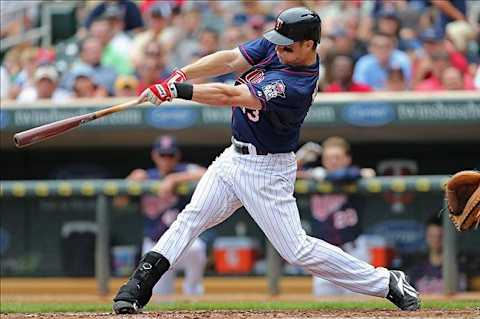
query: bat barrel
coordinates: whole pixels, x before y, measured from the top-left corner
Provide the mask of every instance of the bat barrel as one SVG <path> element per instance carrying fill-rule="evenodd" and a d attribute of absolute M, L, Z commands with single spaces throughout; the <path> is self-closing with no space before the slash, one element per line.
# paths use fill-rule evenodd
<path fill-rule="evenodd" d="M 47 124 L 15 134 L 13 139 L 16 147 L 19 148 L 25 147 L 33 144 L 56 136 L 71 130 L 84 124 L 94 120 L 129 108 L 143 102 L 143 97 L 139 97 L 134 100 L 130 101 L 104 109 L 91 113 L 73 117 Z"/>
<path fill-rule="evenodd" d="M 66 132 L 79 126 L 96 118 L 94 113 L 78 116 L 51 123 L 38 127 L 34 128 L 15 134 L 13 139 L 16 147 L 20 148 L 25 147 L 61 134 Z"/>

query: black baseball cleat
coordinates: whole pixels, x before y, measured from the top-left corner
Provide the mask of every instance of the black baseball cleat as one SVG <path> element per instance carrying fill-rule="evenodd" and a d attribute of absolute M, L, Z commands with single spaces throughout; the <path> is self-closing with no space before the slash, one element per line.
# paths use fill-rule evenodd
<path fill-rule="evenodd" d="M 409 311 L 415 311 L 420 309 L 421 303 L 418 292 L 408 283 L 407 278 L 404 272 L 395 270 L 390 271 L 389 291 L 386 297 L 390 301 L 402 310 Z"/>
<path fill-rule="evenodd" d="M 132 302 L 121 300 L 119 300 L 114 302 L 113 307 L 113 311 L 117 314 L 137 314 L 141 312 L 142 308 L 139 308 L 139 307 L 136 302 Z"/>
<path fill-rule="evenodd" d="M 143 307 L 147 304 L 151 297 L 153 288 L 163 274 L 170 266 L 169 261 L 159 253 L 152 251 L 150 251 L 143 257 L 138 266 L 126 284 L 122 285 L 114 299 L 113 308 L 114 313 L 119 314 L 136 314 L 141 312 Z"/>

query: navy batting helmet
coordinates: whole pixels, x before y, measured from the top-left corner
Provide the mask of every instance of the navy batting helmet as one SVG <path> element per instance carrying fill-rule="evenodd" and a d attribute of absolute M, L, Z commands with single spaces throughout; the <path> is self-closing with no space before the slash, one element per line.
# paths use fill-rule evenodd
<path fill-rule="evenodd" d="M 275 28 L 267 32 L 263 36 L 269 41 L 278 45 L 290 45 L 297 41 L 312 40 L 316 42 L 320 42 L 321 26 L 321 20 L 318 14 L 311 10 L 305 7 L 295 7 L 293 8 L 287 9 L 281 12 L 277 18 Z"/>

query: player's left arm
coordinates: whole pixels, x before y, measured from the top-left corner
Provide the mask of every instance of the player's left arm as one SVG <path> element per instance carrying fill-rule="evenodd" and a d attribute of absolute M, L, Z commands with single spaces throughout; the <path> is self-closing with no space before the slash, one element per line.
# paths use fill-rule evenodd
<path fill-rule="evenodd" d="M 195 165 L 195 168 L 186 171 L 168 174 L 166 178 L 168 178 L 173 184 L 177 185 L 184 182 L 187 182 L 199 180 L 204 174 L 207 170 L 203 167 Z"/>
<path fill-rule="evenodd" d="M 142 93 L 142 101 L 149 101 L 156 106 L 166 101 L 170 101 L 176 98 L 195 101 L 199 103 L 206 104 L 211 106 L 224 107 L 241 106 L 249 109 L 260 110 L 263 106 L 260 99 L 253 95 L 248 86 L 244 84 L 236 86 L 233 86 L 221 83 L 216 83 L 198 84 L 194 85 L 185 83 L 172 83 L 163 82 L 151 86 Z"/>
<path fill-rule="evenodd" d="M 253 96 L 249 88 L 244 84 L 236 86 L 233 86 L 221 83 L 209 83 L 205 84 L 193 85 L 193 91 L 192 100 L 201 103 L 219 107 L 241 106 L 250 109 L 258 110 L 262 108 L 262 105 L 259 99 Z"/>

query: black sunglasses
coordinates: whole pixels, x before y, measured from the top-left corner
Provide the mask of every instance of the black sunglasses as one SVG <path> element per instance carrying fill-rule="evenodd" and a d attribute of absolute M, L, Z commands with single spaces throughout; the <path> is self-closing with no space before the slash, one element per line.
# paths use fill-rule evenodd
<path fill-rule="evenodd" d="M 157 154 L 161 157 L 171 158 L 175 157 L 176 154 L 164 153 L 166 154 L 159 153 Z"/>

